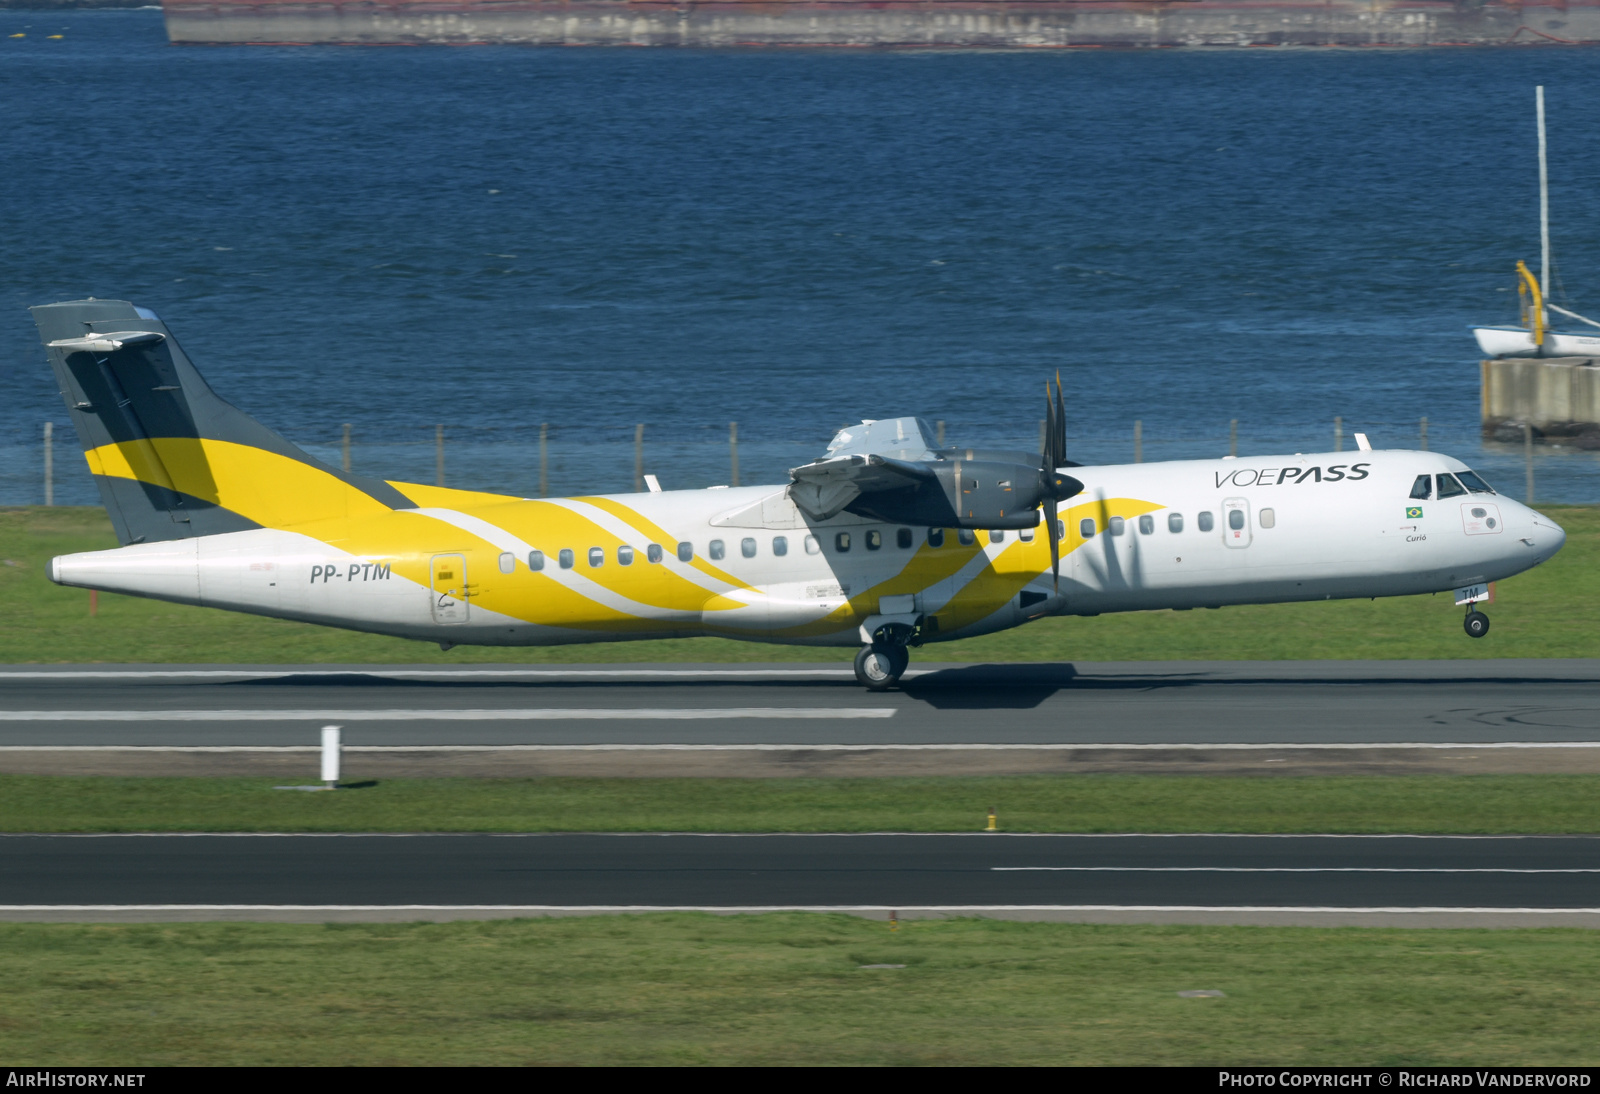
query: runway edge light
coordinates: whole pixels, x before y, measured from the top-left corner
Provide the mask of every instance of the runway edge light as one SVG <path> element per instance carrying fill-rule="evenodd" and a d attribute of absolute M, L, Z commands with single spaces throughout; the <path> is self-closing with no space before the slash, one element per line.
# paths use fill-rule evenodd
<path fill-rule="evenodd" d="M 340 727 L 335 724 L 321 728 L 321 779 L 328 790 L 335 789 L 340 777 Z"/>

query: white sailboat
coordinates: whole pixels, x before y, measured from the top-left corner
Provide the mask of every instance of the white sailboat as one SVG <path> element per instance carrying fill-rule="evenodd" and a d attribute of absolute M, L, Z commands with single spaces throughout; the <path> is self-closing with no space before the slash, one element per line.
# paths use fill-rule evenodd
<path fill-rule="evenodd" d="M 1481 351 L 1488 357 L 1600 357 L 1600 323 L 1549 302 L 1550 251 L 1547 152 L 1543 85 L 1536 88 L 1536 104 L 1540 189 L 1541 275 L 1536 279 L 1521 260 L 1517 262 L 1518 290 L 1522 303 L 1522 326 L 1471 328 Z M 1593 334 L 1550 329 L 1550 311 L 1595 329 Z"/>

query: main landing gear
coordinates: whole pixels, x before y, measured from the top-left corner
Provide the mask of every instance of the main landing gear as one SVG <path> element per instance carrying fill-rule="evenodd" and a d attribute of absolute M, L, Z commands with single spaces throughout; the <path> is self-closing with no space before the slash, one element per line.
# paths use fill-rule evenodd
<path fill-rule="evenodd" d="M 1476 610 L 1468 610 L 1464 620 L 1464 628 L 1467 635 L 1473 638 L 1482 638 L 1489 632 L 1490 620 L 1484 613 Z"/>
<path fill-rule="evenodd" d="M 920 619 L 914 624 L 902 621 L 884 622 L 871 633 L 872 641 L 858 652 L 854 664 L 855 675 L 861 685 L 873 691 L 884 691 L 896 685 L 908 666 L 910 657 L 908 646 L 920 645 Z"/>
<path fill-rule="evenodd" d="M 884 691 L 894 686 L 908 667 L 910 654 L 904 645 L 882 646 L 869 645 L 862 648 L 855 657 L 854 668 L 858 682 L 868 689 L 874 691 Z"/>

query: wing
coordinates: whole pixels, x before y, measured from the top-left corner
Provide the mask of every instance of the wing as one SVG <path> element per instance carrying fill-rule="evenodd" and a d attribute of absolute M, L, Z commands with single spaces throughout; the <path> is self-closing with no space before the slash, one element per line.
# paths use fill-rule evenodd
<path fill-rule="evenodd" d="M 935 479 L 933 472 L 926 462 L 936 458 L 928 425 L 915 416 L 867 421 L 841 429 L 829 444 L 823 458 L 791 470 L 790 497 L 805 514 L 816 520 L 825 520 L 839 513 L 862 495 L 889 492 L 912 492 Z"/>
<path fill-rule="evenodd" d="M 879 455 L 907 461 L 927 460 L 935 458 L 932 434 L 926 422 L 917 417 L 902 417 L 893 419 L 865 420 L 857 425 L 845 427 L 837 433 L 826 449 L 823 459 L 851 455 Z"/>
<path fill-rule="evenodd" d="M 875 454 L 851 454 L 827 457 L 791 470 L 790 497 L 805 514 L 815 520 L 826 520 L 840 512 L 863 495 L 900 492 L 908 495 L 929 484 L 937 484 L 932 466 Z"/>

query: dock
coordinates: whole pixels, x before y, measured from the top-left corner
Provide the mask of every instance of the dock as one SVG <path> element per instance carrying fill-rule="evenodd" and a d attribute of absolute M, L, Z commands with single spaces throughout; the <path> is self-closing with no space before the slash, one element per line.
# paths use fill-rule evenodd
<path fill-rule="evenodd" d="M 1555 46 L 1600 41 L 1600 6 L 1593 0 L 1517 5 L 1431 0 L 1135 0 L 725 0 L 715 3 L 669 0 L 374 0 L 355 4 L 331 0 L 163 0 L 170 41 L 195 44 L 497 44 L 738 48 L 765 47 L 1054 48 L 1298 47 Z"/>
<path fill-rule="evenodd" d="M 1566 357 L 1562 358 L 1504 358 L 1481 361 L 1481 419 L 1484 438 L 1508 442 L 1522 442 L 1531 434 L 1532 443 L 1550 443 L 1600 451 L 1600 358 Z"/>

